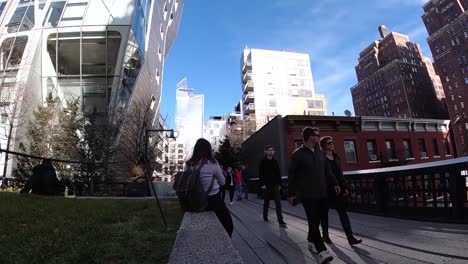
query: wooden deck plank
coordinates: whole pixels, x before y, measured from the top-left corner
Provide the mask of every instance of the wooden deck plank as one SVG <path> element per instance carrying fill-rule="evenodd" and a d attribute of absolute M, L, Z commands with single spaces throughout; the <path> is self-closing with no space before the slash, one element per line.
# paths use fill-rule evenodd
<path fill-rule="evenodd" d="M 433 226 L 429 223 L 396 219 L 350 213 L 352 223 L 354 231 L 363 235 L 364 243 L 356 247 L 350 247 L 343 232 L 333 226 L 341 227 L 336 212 L 330 209 L 331 236 L 334 244 L 328 246 L 331 253 L 336 256 L 334 263 L 364 263 L 368 264 L 387 263 L 450 263 L 455 264 L 467 261 L 456 256 L 465 257 L 466 246 L 465 225 L 437 224 Z M 263 222 L 261 205 L 256 199 L 257 205 L 247 201 L 242 201 L 228 207 L 240 218 L 241 222 L 237 222 L 235 228 L 240 229 L 242 233 L 250 236 L 256 245 L 255 253 L 262 255 L 261 251 L 268 251 L 268 247 L 261 246 L 259 240 L 263 240 L 273 248 L 273 252 L 285 263 L 316 263 L 314 254 L 310 253 L 307 248 L 306 238 L 308 228 L 302 206 L 294 207 L 287 204 L 283 204 L 283 211 L 294 214 L 283 214 L 288 225 L 288 229 L 279 228 L 274 208 L 269 210 L 269 223 Z M 262 256 L 262 261 L 268 263 L 269 259 Z M 454 254 L 455 258 L 451 258 L 450 254 Z M 260 235 L 261 239 L 253 238 Z M 436 235 L 443 234 L 442 238 Z"/>

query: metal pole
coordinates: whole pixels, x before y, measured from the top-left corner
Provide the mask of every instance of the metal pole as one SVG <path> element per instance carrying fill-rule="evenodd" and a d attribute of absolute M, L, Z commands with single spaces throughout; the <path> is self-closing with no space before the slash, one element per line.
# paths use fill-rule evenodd
<path fill-rule="evenodd" d="M 151 189 L 154 195 L 154 197 L 157 203 L 161 216 L 166 227 L 167 229 L 167 223 L 164 216 L 158 197 L 151 178 L 149 169 L 149 165 L 148 152 L 147 154 L 148 148 L 148 142 L 149 138 L 148 137 L 148 133 L 149 131 L 153 132 L 157 132 L 159 130 L 154 130 L 146 129 L 145 132 L 145 152 L 144 156 L 145 160 L 145 165 L 146 177 L 151 187 Z"/>

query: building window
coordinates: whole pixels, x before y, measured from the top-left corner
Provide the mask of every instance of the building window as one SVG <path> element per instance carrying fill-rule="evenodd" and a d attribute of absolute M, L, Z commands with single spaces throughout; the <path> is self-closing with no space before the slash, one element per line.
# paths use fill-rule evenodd
<path fill-rule="evenodd" d="M 154 107 L 156 100 L 153 94 L 151 97 L 150 109 L 153 110 L 154 108 Z"/>
<path fill-rule="evenodd" d="M 308 108 L 316 108 L 323 109 L 323 102 L 319 100 L 307 100 Z"/>
<path fill-rule="evenodd" d="M 450 152 L 449 144 L 447 139 L 445 138 L 443 139 L 444 151 L 444 155 L 447 156 L 451 155 Z"/>
<path fill-rule="evenodd" d="M 345 155 L 346 161 L 349 163 L 353 162 L 357 162 L 356 149 L 356 147 L 355 140 L 346 140 L 344 141 Z"/>
<path fill-rule="evenodd" d="M 63 11 L 65 4 L 66 1 L 54 1 L 53 3 L 52 1 L 47 12 L 47 14 L 44 19 L 43 26 L 46 27 L 57 27 L 58 23 Z"/>
<path fill-rule="evenodd" d="M 377 148 L 376 141 L 374 140 L 368 140 L 367 143 L 367 148 L 369 161 L 374 161 L 378 160 L 377 152 Z"/>
<path fill-rule="evenodd" d="M 421 159 L 422 158 L 426 158 L 427 156 L 427 152 L 426 148 L 425 141 L 424 139 L 418 139 L 418 146 L 420 154 Z"/>
<path fill-rule="evenodd" d="M 20 36 L 16 37 L 13 37 L 5 39 L 2 44 L 0 48 L 0 70 L 10 69 L 14 69 L 20 65 L 23 58 L 24 51 L 28 40 L 28 36 Z"/>
<path fill-rule="evenodd" d="M 6 26 L 8 28 L 7 31 L 9 33 L 14 33 L 20 31 L 27 31 L 33 28 L 34 26 L 34 4 L 29 5 L 28 3 L 20 3 L 15 11 L 15 12 L 9 22 Z"/>
<path fill-rule="evenodd" d="M 404 154 L 406 159 L 413 158 L 413 153 L 411 145 L 411 141 L 409 139 L 405 139 L 403 140 Z"/>
<path fill-rule="evenodd" d="M 431 140 L 432 146 L 434 152 L 432 153 L 434 153 L 434 157 L 438 157 L 440 156 L 439 147 L 438 149 L 437 138 L 436 140 L 435 138 Z"/>
<path fill-rule="evenodd" d="M 390 160 L 395 160 L 396 158 L 394 143 L 394 141 L 392 140 L 387 140 L 385 141 L 386 149 L 387 159 Z"/>
<path fill-rule="evenodd" d="M 270 99 L 269 100 L 269 107 L 276 107 L 276 99 L 272 98 Z"/>

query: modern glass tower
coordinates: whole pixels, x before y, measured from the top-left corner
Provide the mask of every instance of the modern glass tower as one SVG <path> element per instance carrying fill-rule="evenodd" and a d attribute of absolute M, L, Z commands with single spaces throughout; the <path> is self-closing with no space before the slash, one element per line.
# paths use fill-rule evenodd
<path fill-rule="evenodd" d="M 153 116 L 158 117 L 161 92 L 164 61 L 177 34 L 183 4 L 182 0 L 13 0 L 0 3 L 0 82 L 1 86 L 0 107 L 8 107 L 12 101 L 16 101 L 19 111 L 31 113 L 33 109 L 26 110 L 26 105 L 43 104 L 50 93 L 58 98 L 65 108 L 67 101 L 80 99 L 80 106 L 84 115 L 93 115 L 98 123 L 110 122 L 114 119 L 124 117 L 136 100 L 150 100 Z M 2 129 L 8 129 L 9 115 L 2 110 Z M 14 98 L 6 96 L 7 91 L 18 91 Z M 3 148 L 7 144 L 3 137 L 0 143 Z M 13 131 L 14 134 L 25 133 L 21 131 Z M 1 160 L 2 166 L 6 159 L 2 156 Z M 14 148 L 16 143 L 12 142 L 10 149 Z M 30 100 L 22 105 L 26 97 Z"/>

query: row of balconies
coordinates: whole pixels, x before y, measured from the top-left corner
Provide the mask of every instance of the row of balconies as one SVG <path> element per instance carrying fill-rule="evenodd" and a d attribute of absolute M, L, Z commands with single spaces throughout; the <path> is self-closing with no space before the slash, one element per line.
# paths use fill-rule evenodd
<path fill-rule="evenodd" d="M 254 94 L 253 92 L 249 92 L 246 94 L 244 94 L 243 98 L 244 104 L 246 104 L 253 103 L 254 101 Z"/>
<path fill-rule="evenodd" d="M 244 63 L 243 67 L 242 68 L 243 77 L 242 79 L 244 84 L 243 91 L 243 102 L 245 106 L 245 110 L 246 114 L 251 114 L 255 112 L 254 98 L 254 94 L 253 92 L 254 88 L 254 84 L 252 80 L 252 62 L 250 58 L 248 58 Z"/>
<path fill-rule="evenodd" d="M 252 64 L 251 60 L 246 60 L 244 63 L 242 70 L 242 73 L 246 73 L 247 71 L 252 69 Z"/>
<path fill-rule="evenodd" d="M 253 81 L 250 81 L 246 82 L 243 88 L 243 94 L 246 94 L 250 92 L 254 92 L 253 91 L 254 86 Z"/>
<path fill-rule="evenodd" d="M 243 75 L 243 83 L 247 83 L 247 82 L 252 80 L 252 72 L 253 71 L 250 70 L 246 71 Z"/>
<path fill-rule="evenodd" d="M 254 103 L 250 103 L 246 106 L 245 110 L 247 114 L 250 114 L 255 112 L 255 105 Z"/>

